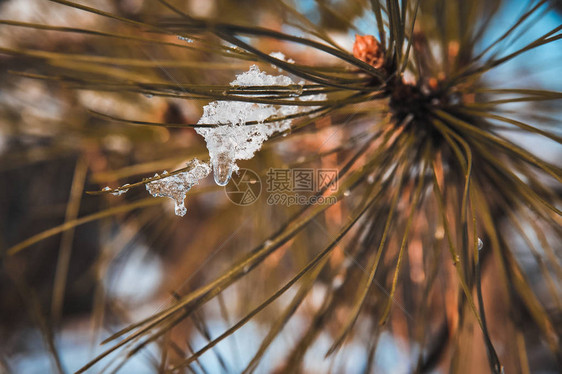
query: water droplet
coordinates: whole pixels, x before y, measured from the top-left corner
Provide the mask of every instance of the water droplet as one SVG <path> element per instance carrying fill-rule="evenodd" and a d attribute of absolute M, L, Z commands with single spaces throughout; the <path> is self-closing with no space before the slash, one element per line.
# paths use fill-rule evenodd
<path fill-rule="evenodd" d="M 375 180 L 375 178 L 374 174 L 372 174 L 367 177 L 367 181 L 369 184 L 373 184 Z"/>
<path fill-rule="evenodd" d="M 479 239 L 478 237 L 478 250 L 482 250 L 483 246 L 483 242 L 480 237 Z"/>
<path fill-rule="evenodd" d="M 297 85 L 293 87 L 292 86 L 290 96 L 293 97 L 298 97 L 302 95 L 304 90 L 303 86 L 301 85 Z"/>
<path fill-rule="evenodd" d="M 227 154 L 219 154 L 213 162 L 214 179 L 217 185 L 222 186 L 227 185 L 231 177 L 233 169 L 233 165 L 230 159 Z"/>
<path fill-rule="evenodd" d="M 350 190 L 346 190 L 343 194 L 345 197 L 346 195 L 346 197 L 351 195 L 351 191 Z"/>
<path fill-rule="evenodd" d="M 182 200 L 181 202 L 175 201 L 175 215 L 183 217 L 187 212 L 187 210 Z"/>
<path fill-rule="evenodd" d="M 184 41 L 188 43 L 193 43 L 193 40 L 189 38 L 182 36 L 177 36 L 178 39 Z"/>
<path fill-rule="evenodd" d="M 124 184 L 126 185 L 121 186 L 117 191 L 111 192 L 112 195 L 119 196 L 126 193 L 129 189 L 125 187 L 131 186 L 128 184 Z"/>
<path fill-rule="evenodd" d="M 150 99 L 151 97 L 152 99 L 153 95 L 148 93 L 144 94 L 145 97 Z"/>
<path fill-rule="evenodd" d="M 264 247 L 266 247 L 266 248 L 271 246 L 273 243 L 273 241 L 271 240 L 266 240 L 264 243 Z"/>
<path fill-rule="evenodd" d="M 101 190 L 104 191 L 108 191 L 112 189 L 108 186 L 105 187 Z"/>
<path fill-rule="evenodd" d="M 243 271 L 244 273 L 248 273 L 250 270 L 250 265 L 246 265 L 245 267 L 244 265 Z"/>

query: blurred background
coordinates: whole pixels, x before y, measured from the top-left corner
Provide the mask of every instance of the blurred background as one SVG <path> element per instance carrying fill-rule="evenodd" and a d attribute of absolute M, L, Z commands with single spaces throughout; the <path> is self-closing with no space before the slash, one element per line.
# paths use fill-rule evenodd
<path fill-rule="evenodd" d="M 66 67 L 105 78 L 225 85 L 254 62 L 219 59 L 212 53 L 173 46 L 190 44 L 172 35 L 138 33 L 125 23 L 45 0 L 0 0 L 0 19 L 36 24 L 79 28 L 153 39 L 152 43 L 81 33 L 44 30 L 12 24 L 0 24 L 0 249 L 3 258 L 0 273 L 0 372 L 17 373 L 75 372 L 103 350 L 99 343 L 115 331 L 161 310 L 176 298 L 209 282 L 278 229 L 297 208 L 267 205 L 265 193 L 251 206 L 235 206 L 209 176 L 186 197 L 187 215 L 176 217 L 171 200 L 152 198 L 143 188 L 132 189 L 124 195 L 90 195 L 85 192 L 131 184 L 160 172 L 181 169 L 190 158 L 206 156 L 205 141 L 190 128 L 133 125 L 95 116 L 91 111 L 134 120 L 182 125 L 197 122 L 207 101 L 155 96 L 118 90 L 102 92 L 81 87 L 80 78 L 60 78 L 59 72 Z M 312 244 L 325 242 L 326 232 L 335 234 L 350 210 L 343 205 L 324 217 L 322 226 L 311 226 L 257 268 L 206 305 L 166 338 L 175 341 L 179 357 L 205 345 L 273 292 L 310 258 Z M 238 164 L 264 175 L 269 167 L 303 166 L 319 168 L 339 168 L 346 154 L 314 159 L 316 153 L 339 146 L 355 135 L 353 128 L 338 127 L 350 114 L 318 120 L 311 130 L 271 139 L 253 159 Z M 173 2 L 191 15 L 245 25 L 262 26 L 300 36 L 299 18 L 277 1 L 237 0 L 191 0 Z M 267 332 L 271 316 L 279 315 L 297 291 L 290 291 L 200 359 L 185 372 L 240 372 L 253 356 Z M 351 51 L 356 33 L 377 35 L 377 28 L 368 1 L 306 1 L 287 2 L 308 20 L 320 26 L 345 50 Z M 496 88 L 515 86 L 560 91 L 562 86 L 560 41 L 516 58 L 482 78 Z M 304 357 L 303 373 L 361 373 L 369 364 L 371 320 L 362 317 L 356 322 L 361 326 L 339 354 L 325 360 L 324 355 L 338 329 L 325 328 Z M 281 369 L 285 357 L 333 287 L 334 275 L 321 275 L 297 313 L 274 341 L 256 371 L 266 373 Z M 409 373 L 421 348 L 409 338 L 398 318 L 379 338 L 374 363 L 375 372 Z M 511 306 L 503 304 L 494 285 L 494 274 L 489 272 L 482 276 L 490 327 L 507 372 L 519 372 L 518 361 L 503 344 L 504 331 L 499 323 L 510 311 Z M 514 232 L 512 247 L 536 294 L 560 329 L 562 314 L 559 303 L 550 303 L 548 286 L 523 237 Z M 98 0 L 81 2 L 120 17 L 149 22 L 171 15 L 160 3 L 150 0 Z M 482 49 L 509 28 L 529 3 L 522 1 L 503 1 L 477 47 Z M 256 39 L 254 43 L 267 52 L 280 51 L 297 62 L 311 65 L 336 63 L 314 50 L 277 41 Z M 561 372 L 555 357 L 538 335 L 529 334 L 525 340 L 531 372 L 553 373 Z M 162 373 L 165 351 L 159 342 L 127 361 L 121 373 Z M 506 136 L 535 154 L 561 167 L 562 151 L 560 145 L 540 137 L 506 132 Z M 553 0 L 551 10 L 544 11 L 511 49 L 533 40 L 561 24 L 562 2 Z M 545 124 L 561 135 L 559 100 L 534 103 L 513 103 L 509 108 L 521 113 L 520 120 L 540 109 Z M 475 360 L 459 372 L 488 372 L 485 350 L 472 342 Z M 87 58 L 65 58 L 57 53 L 109 57 L 95 74 Z M 31 238 L 42 239 L 10 256 L 6 251 Z M 546 237 L 555 254 L 561 259 L 562 245 Z M 335 269 L 345 258 L 343 251 L 330 260 Z M 562 297 L 561 280 L 555 278 L 553 293 Z M 35 51 L 37 55 L 7 53 L 5 49 Z M 446 373 L 448 367 L 437 364 L 430 371 Z M 437 307 L 428 311 L 441 318 L 444 312 Z M 531 241 L 539 246 L 543 239 L 532 236 Z M 264 67 L 271 74 L 278 74 L 272 67 Z M 34 74 L 53 78 L 39 80 Z M 103 365 L 89 372 L 100 372 Z"/>

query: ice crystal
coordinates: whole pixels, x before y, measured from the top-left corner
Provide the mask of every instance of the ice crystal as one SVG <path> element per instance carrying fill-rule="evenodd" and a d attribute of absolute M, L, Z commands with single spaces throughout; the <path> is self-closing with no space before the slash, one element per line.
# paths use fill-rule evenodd
<path fill-rule="evenodd" d="M 272 52 L 268 55 L 270 56 L 285 62 L 290 63 L 295 63 L 294 59 L 288 58 L 281 52 L 277 51 L 278 52 Z M 281 71 L 282 71 L 282 69 L 278 67 L 274 66 L 273 66 L 276 70 Z"/>
<path fill-rule="evenodd" d="M 270 118 L 281 118 L 301 112 L 312 110 L 315 107 L 308 107 L 288 105 L 278 105 L 231 101 L 214 101 L 204 107 L 204 113 L 197 124 L 215 124 L 223 126 L 197 128 L 196 132 L 204 137 L 208 148 L 215 181 L 219 185 L 223 186 L 229 182 L 232 172 L 239 170 L 236 161 L 251 159 L 269 137 L 276 132 L 283 132 L 290 129 L 291 121 L 286 119 L 267 123 L 263 123 Z M 295 84 L 291 78 L 282 75 L 274 76 L 261 71 L 254 64 L 248 72 L 237 75 L 235 80 L 230 83 L 231 86 L 289 86 Z M 318 95 L 293 98 L 299 100 L 325 100 L 325 95 Z M 298 96 L 303 92 L 301 87 L 295 95 Z M 253 125 L 246 125 L 246 122 L 258 122 Z"/>
<path fill-rule="evenodd" d="M 147 191 L 154 197 L 168 197 L 175 201 L 175 214 L 179 216 L 184 216 L 188 210 L 185 208 L 184 201 L 187 193 L 191 188 L 194 185 L 198 184 L 199 180 L 204 178 L 210 173 L 211 169 L 209 165 L 196 159 L 195 159 L 188 163 L 189 170 L 167 176 L 168 172 L 164 171 L 161 176 L 165 176 L 161 179 L 147 183 L 146 186 Z M 155 177 L 159 177 L 159 175 L 155 173 Z"/>
<path fill-rule="evenodd" d="M 130 185 L 129 184 L 125 184 L 115 191 L 111 192 L 112 195 L 119 196 L 126 193 L 130 189 L 126 188 Z"/>
<path fill-rule="evenodd" d="M 273 76 L 261 71 L 260 70 L 257 65 L 252 65 L 248 71 L 237 75 L 235 80 L 230 83 L 231 86 L 274 86 L 272 85 L 286 86 L 294 84 L 293 80 L 289 77 L 282 75 Z"/>
<path fill-rule="evenodd" d="M 101 190 L 107 192 L 115 196 L 119 196 L 126 193 L 130 189 L 126 188 L 130 185 L 128 184 L 126 184 L 114 190 L 108 186 L 105 187 Z"/>
<path fill-rule="evenodd" d="M 184 41 L 188 43 L 193 43 L 193 39 L 186 37 L 178 35 L 177 38 L 180 40 Z"/>

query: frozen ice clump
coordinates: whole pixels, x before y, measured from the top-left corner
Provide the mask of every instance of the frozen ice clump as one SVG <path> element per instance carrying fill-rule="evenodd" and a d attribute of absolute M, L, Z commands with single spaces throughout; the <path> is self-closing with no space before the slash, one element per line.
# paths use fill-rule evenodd
<path fill-rule="evenodd" d="M 292 79 L 286 76 L 281 75 L 273 76 L 261 71 L 256 65 L 252 65 L 248 71 L 237 75 L 235 80 L 230 83 L 231 86 L 272 86 L 276 85 L 281 86 L 286 86 L 290 85 L 294 83 Z"/>
<path fill-rule="evenodd" d="M 208 148 L 215 181 L 219 185 L 223 186 L 229 182 L 232 172 L 237 171 L 238 167 L 235 161 L 251 159 L 269 137 L 276 132 L 282 132 L 290 129 L 291 120 L 283 120 L 267 123 L 263 122 L 270 118 L 283 117 L 312 110 L 316 107 L 289 105 L 278 105 L 231 101 L 214 101 L 204 107 L 204 112 L 197 124 L 215 124 L 220 126 L 214 127 L 202 127 L 196 128 L 196 132 L 204 137 Z M 231 86 L 287 86 L 295 84 L 291 78 L 282 75 L 274 76 L 261 71 L 254 64 L 248 72 L 237 75 L 235 80 L 230 83 Z M 303 100 L 325 100 L 325 95 L 318 95 L 303 97 Z M 253 125 L 244 125 L 248 122 L 258 122 Z"/>
<path fill-rule="evenodd" d="M 197 159 L 194 159 L 188 163 L 189 170 L 168 176 L 164 176 L 169 173 L 165 170 L 161 175 L 166 177 L 161 179 L 147 183 L 146 186 L 147 191 L 154 197 L 168 197 L 175 201 L 175 214 L 179 216 L 184 216 L 187 211 L 184 202 L 187 193 L 191 188 L 194 185 L 198 184 L 199 180 L 205 178 L 210 173 L 211 169 L 207 163 L 202 162 Z M 160 175 L 155 174 L 155 178 Z"/>
<path fill-rule="evenodd" d="M 268 55 L 270 56 L 278 59 L 289 63 L 293 63 L 296 61 L 292 60 L 294 59 L 288 58 L 281 52 L 277 51 L 273 52 L 272 52 Z"/>
<path fill-rule="evenodd" d="M 129 185 L 130 184 L 126 184 L 122 186 L 117 190 L 113 192 L 111 192 L 112 195 L 117 196 L 123 195 L 123 194 L 127 193 L 129 189 L 127 188 Z"/>
<path fill-rule="evenodd" d="M 272 52 L 268 55 L 270 56 L 288 63 L 295 63 L 294 59 L 288 58 L 281 52 L 277 51 L 276 52 Z M 281 71 L 283 70 L 275 66 L 274 67 L 275 69 L 279 71 Z"/>

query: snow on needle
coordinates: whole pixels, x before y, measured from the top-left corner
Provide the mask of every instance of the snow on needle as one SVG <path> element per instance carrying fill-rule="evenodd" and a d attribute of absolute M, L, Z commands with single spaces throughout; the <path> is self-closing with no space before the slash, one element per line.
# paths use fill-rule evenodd
<path fill-rule="evenodd" d="M 294 105 L 278 105 L 231 101 L 214 101 L 204 107 L 204 113 L 197 124 L 215 123 L 223 126 L 211 128 L 205 127 L 196 128 L 196 132 L 205 138 L 214 174 L 214 181 L 222 187 L 228 183 L 233 172 L 239 170 L 236 161 L 251 159 L 266 140 L 276 132 L 282 132 L 290 129 L 291 121 L 287 119 L 269 123 L 263 123 L 268 119 L 274 117 L 282 118 L 308 110 L 313 110 L 317 107 L 304 108 Z M 237 75 L 235 80 L 229 84 L 234 87 L 241 86 L 247 87 L 258 86 L 290 86 L 295 84 L 291 78 L 283 75 L 272 76 L 261 71 L 256 65 L 252 65 L 248 72 Z M 306 97 L 306 100 L 325 100 L 325 94 L 321 94 Z M 246 125 L 247 122 L 258 122 L 254 125 Z M 292 99 L 305 100 L 305 98 L 296 97 Z"/>

